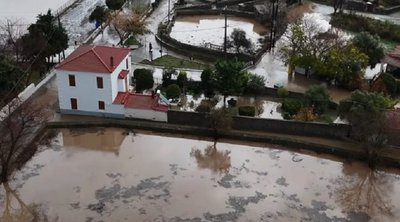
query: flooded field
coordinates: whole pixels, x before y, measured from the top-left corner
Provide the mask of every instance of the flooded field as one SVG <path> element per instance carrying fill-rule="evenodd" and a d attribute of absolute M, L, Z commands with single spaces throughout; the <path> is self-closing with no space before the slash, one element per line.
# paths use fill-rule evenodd
<path fill-rule="evenodd" d="M 224 36 L 224 26 L 225 22 L 223 16 L 181 16 L 177 17 L 170 33 L 171 37 L 181 42 L 193 45 L 204 46 L 209 43 L 220 46 L 223 46 Z M 258 39 L 262 37 L 262 35 L 266 33 L 266 28 L 256 21 L 249 19 L 237 17 L 228 17 L 227 28 L 228 39 L 233 29 L 238 28 L 246 32 L 246 37 L 250 39 L 255 46 L 258 47 L 259 43 Z"/>
<path fill-rule="evenodd" d="M 19 172 L 15 176 L 15 180 L 1 187 L 0 196 L 1 221 L 29 221 L 34 215 L 54 221 L 304 221 L 392 221 L 400 216 L 400 179 L 397 172 L 371 171 L 359 163 L 342 162 L 331 157 L 313 156 L 277 149 L 269 145 L 246 145 L 218 142 L 214 148 L 212 142 L 188 138 L 179 138 L 130 132 L 118 129 L 92 129 L 88 130 L 62 130 L 51 147 L 40 152 Z"/>

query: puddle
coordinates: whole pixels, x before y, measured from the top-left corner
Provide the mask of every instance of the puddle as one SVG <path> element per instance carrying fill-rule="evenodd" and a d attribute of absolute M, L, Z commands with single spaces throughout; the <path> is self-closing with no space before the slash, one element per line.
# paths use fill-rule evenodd
<path fill-rule="evenodd" d="M 177 17 L 171 31 L 170 36 L 178 41 L 192 45 L 203 46 L 208 43 L 221 46 L 223 45 L 224 37 L 224 29 L 225 21 L 223 16 L 181 16 Z M 250 39 L 255 46 L 259 47 L 258 39 L 262 37 L 262 35 L 266 33 L 266 28 L 256 21 L 251 19 L 229 16 L 227 23 L 227 33 L 228 37 L 235 28 L 239 28 L 246 32 L 246 37 Z"/>
<path fill-rule="evenodd" d="M 398 170 L 370 172 L 362 163 L 343 162 L 330 156 L 327 160 L 322 156 L 313 156 L 265 147 L 258 144 L 249 145 L 220 142 L 213 146 L 213 142 L 186 138 L 179 138 L 129 132 L 124 129 L 62 130 L 56 139 L 55 149 L 46 149 L 37 154 L 21 171 L 17 172 L 9 187 L 0 186 L 0 215 L 18 216 L 22 212 L 28 220 L 32 212 L 38 212 L 49 220 L 70 221 L 230 221 L 366 221 L 370 218 L 374 221 L 393 221 L 400 216 L 400 179 Z M 356 191 L 362 193 L 363 198 L 355 198 Z M 373 203 L 378 203 L 385 208 L 374 207 Z M 1 221 L 13 221 L 4 217 Z"/>

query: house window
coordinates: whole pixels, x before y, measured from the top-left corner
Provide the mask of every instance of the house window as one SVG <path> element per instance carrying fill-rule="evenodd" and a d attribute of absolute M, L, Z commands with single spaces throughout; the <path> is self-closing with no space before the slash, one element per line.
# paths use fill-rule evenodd
<path fill-rule="evenodd" d="M 101 77 L 97 77 L 97 88 L 102 89 L 103 87 L 103 78 Z"/>
<path fill-rule="evenodd" d="M 126 59 L 126 68 L 127 70 L 129 66 L 128 65 L 128 59 Z"/>
<path fill-rule="evenodd" d="M 77 99 L 76 98 L 72 98 L 70 99 L 71 105 L 71 109 L 75 110 L 78 109 L 77 103 Z"/>
<path fill-rule="evenodd" d="M 69 77 L 69 86 L 76 86 L 75 77 L 75 75 L 71 75 L 67 76 Z"/>
<path fill-rule="evenodd" d="M 105 110 L 105 105 L 104 101 L 98 101 L 98 109 L 101 110 Z"/>

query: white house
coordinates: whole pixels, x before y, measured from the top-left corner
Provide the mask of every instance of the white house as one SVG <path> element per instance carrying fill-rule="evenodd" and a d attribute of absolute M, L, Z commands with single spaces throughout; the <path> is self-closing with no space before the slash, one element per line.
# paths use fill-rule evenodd
<path fill-rule="evenodd" d="M 122 118 L 126 117 L 162 121 L 167 121 L 167 115 L 168 105 L 162 103 L 158 94 L 149 95 L 137 94 L 128 91 L 129 87 L 129 81 L 132 74 L 132 69 L 130 55 L 130 49 L 104 46 L 82 45 L 67 57 L 63 62 L 56 66 L 58 92 L 60 112 L 67 114 L 73 114 L 102 116 Z"/>

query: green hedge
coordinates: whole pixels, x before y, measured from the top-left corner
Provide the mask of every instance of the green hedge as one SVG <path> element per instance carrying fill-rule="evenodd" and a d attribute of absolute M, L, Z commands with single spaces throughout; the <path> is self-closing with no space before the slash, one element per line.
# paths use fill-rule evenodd
<path fill-rule="evenodd" d="M 277 89 L 277 93 L 278 97 L 283 98 L 285 98 L 289 96 L 289 91 L 284 87 L 280 87 Z"/>
<path fill-rule="evenodd" d="M 168 86 L 166 90 L 166 94 L 168 99 L 174 98 L 178 98 L 179 97 L 181 92 L 179 86 L 176 84 L 172 84 Z"/>
<path fill-rule="evenodd" d="M 371 33 L 372 35 L 377 34 L 383 39 L 400 42 L 400 26 L 388 21 L 383 21 L 370 18 L 354 14 L 338 13 L 340 14 L 332 15 L 330 23 L 335 27 L 341 28 L 347 30 L 354 32 L 360 32 L 365 31 Z"/>
<path fill-rule="evenodd" d="M 297 114 L 299 111 L 303 106 L 303 105 L 302 101 L 298 99 L 286 98 L 285 100 L 284 98 L 282 105 L 282 109 L 284 113 L 287 113 L 292 116 L 293 115 Z"/>
<path fill-rule="evenodd" d="M 154 84 L 153 73 L 153 71 L 149 69 L 145 69 L 141 68 L 139 69 L 135 69 L 133 74 L 134 74 L 133 78 L 135 79 L 136 85 L 136 90 L 139 92 L 143 91 L 143 90 L 152 88 Z"/>
<path fill-rule="evenodd" d="M 399 92 L 400 90 L 400 88 L 398 88 L 398 81 L 391 75 L 386 73 L 382 73 L 380 76 L 384 83 L 386 88 L 391 95 L 393 95 Z"/>
<path fill-rule="evenodd" d="M 239 115 L 244 116 L 249 116 L 254 117 L 256 112 L 254 106 L 242 106 L 238 108 L 238 111 Z"/>

